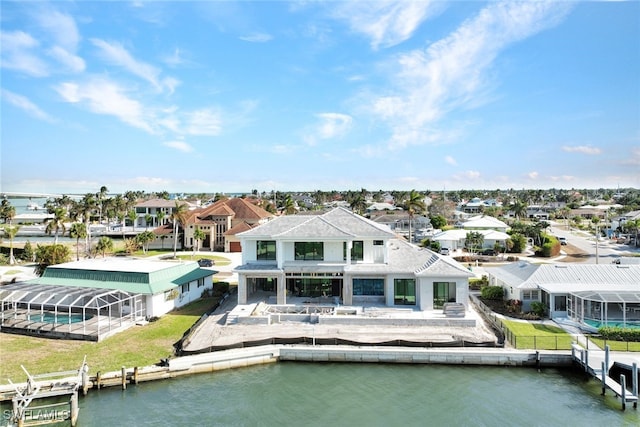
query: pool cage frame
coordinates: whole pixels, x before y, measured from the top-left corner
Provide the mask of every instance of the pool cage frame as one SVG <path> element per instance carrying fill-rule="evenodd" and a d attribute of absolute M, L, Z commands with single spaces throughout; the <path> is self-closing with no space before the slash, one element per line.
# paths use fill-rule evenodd
<path fill-rule="evenodd" d="M 144 295 L 134 294 L 120 290 L 97 288 L 90 288 L 36 284 L 15 283 L 0 287 L 0 328 L 26 329 L 25 332 L 37 330 L 39 334 L 45 336 L 49 333 L 63 333 L 95 337 L 99 340 L 111 332 L 144 319 L 146 314 L 146 300 Z M 53 322 L 45 321 L 44 315 L 53 315 Z M 81 321 L 72 323 L 72 316 L 81 316 Z"/>
<path fill-rule="evenodd" d="M 577 291 L 569 294 L 567 300 L 567 314 L 571 319 L 580 323 L 594 327 L 594 325 L 603 326 L 636 327 L 640 327 L 640 292 L 628 291 Z"/>

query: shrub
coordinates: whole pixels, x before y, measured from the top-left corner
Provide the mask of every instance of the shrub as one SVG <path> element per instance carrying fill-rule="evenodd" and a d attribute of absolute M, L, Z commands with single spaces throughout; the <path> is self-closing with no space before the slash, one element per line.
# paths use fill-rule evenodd
<path fill-rule="evenodd" d="M 504 296 L 504 291 L 502 287 L 498 286 L 486 286 L 481 289 L 481 296 L 483 299 L 494 300 L 502 300 Z"/>
<path fill-rule="evenodd" d="M 602 327 L 597 331 L 604 339 L 616 341 L 636 342 L 640 342 L 640 329 L 636 329 L 616 327 Z"/>
<path fill-rule="evenodd" d="M 545 305 L 539 301 L 535 301 L 531 303 L 531 307 L 534 314 L 539 317 L 543 317 L 545 313 L 546 309 Z"/>

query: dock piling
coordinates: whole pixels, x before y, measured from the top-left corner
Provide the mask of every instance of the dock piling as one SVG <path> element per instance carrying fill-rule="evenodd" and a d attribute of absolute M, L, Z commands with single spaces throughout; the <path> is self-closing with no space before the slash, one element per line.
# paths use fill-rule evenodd
<path fill-rule="evenodd" d="M 633 362 L 632 367 L 632 391 L 634 396 L 638 397 L 638 367 L 636 362 Z M 637 399 L 636 399 L 633 404 L 634 409 L 637 409 Z"/>
<path fill-rule="evenodd" d="M 606 395 L 605 394 L 606 388 L 606 375 L 607 377 L 605 366 L 605 361 L 601 362 L 601 374 L 602 392 L 602 396 Z"/>
<path fill-rule="evenodd" d="M 626 408 L 626 392 L 627 394 L 626 385 L 626 377 L 624 374 L 620 374 L 621 395 L 622 407 L 623 412 Z"/>
<path fill-rule="evenodd" d="M 126 390 L 126 379 L 127 381 L 126 374 L 126 368 L 123 366 L 122 365 L 121 372 L 121 378 L 122 390 Z"/>
<path fill-rule="evenodd" d="M 139 369 L 136 365 L 136 367 L 134 367 L 133 378 L 135 386 L 136 385 L 138 385 L 138 373 Z"/>

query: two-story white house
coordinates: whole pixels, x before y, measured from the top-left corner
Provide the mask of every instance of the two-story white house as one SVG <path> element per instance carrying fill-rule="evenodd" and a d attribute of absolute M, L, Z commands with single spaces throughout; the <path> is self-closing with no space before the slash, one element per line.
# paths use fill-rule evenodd
<path fill-rule="evenodd" d="M 295 297 L 309 298 L 322 297 L 344 305 L 381 305 L 392 307 L 414 308 L 421 311 L 439 309 L 447 302 L 468 303 L 468 279 L 474 275 L 451 258 L 441 256 L 427 249 L 414 246 L 400 238 L 388 228 L 343 208 L 337 208 L 320 215 L 297 215 L 283 216 L 238 235 L 242 248 L 242 264 L 234 271 L 238 273 L 238 304 L 247 304 L 253 294 L 260 291 L 274 292 L 278 304 L 286 304 Z"/>

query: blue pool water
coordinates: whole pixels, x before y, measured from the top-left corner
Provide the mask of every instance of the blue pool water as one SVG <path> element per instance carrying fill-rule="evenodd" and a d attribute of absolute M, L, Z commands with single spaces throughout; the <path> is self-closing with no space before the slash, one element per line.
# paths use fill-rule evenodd
<path fill-rule="evenodd" d="M 84 317 L 80 314 L 58 314 L 57 317 L 52 312 L 41 313 L 28 315 L 31 322 L 37 322 L 51 324 L 61 324 L 78 323 L 84 320 L 88 320 L 91 316 Z"/>
<path fill-rule="evenodd" d="M 614 321 L 602 322 L 593 320 L 585 319 L 584 322 L 588 325 L 593 327 L 598 328 L 605 326 L 610 327 L 628 328 L 635 329 L 640 329 L 640 322 L 629 322 L 624 323 L 621 321 Z"/>

